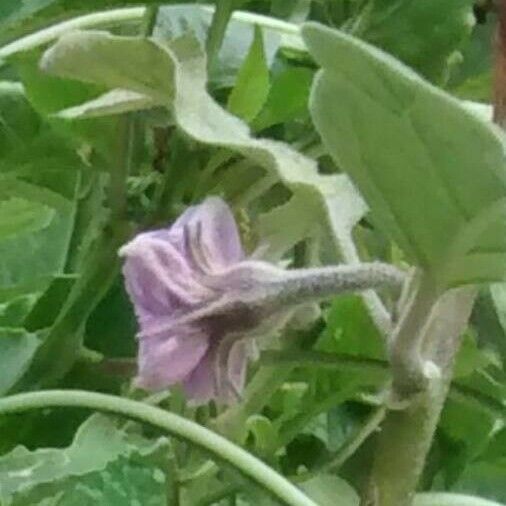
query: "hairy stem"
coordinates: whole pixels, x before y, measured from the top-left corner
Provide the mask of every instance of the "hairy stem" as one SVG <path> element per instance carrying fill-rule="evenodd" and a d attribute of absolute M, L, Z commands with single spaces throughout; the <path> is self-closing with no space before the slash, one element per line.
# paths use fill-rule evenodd
<path fill-rule="evenodd" d="M 422 272 L 416 271 L 414 275 L 411 284 L 412 295 L 403 308 L 400 320 L 390 340 L 390 360 L 393 378 L 393 391 L 399 400 L 406 398 L 422 390 L 426 387 L 428 380 L 424 368 L 428 357 L 422 357 L 426 326 L 429 320 L 431 312 L 437 300 L 438 296 L 435 286 L 430 278 Z"/>
<path fill-rule="evenodd" d="M 318 506 L 296 487 L 261 461 L 224 438 L 197 424 L 182 417 L 143 403 L 105 394 L 75 390 L 51 390 L 20 394 L 0 399 L 0 415 L 18 413 L 34 409 L 39 409 L 51 407 L 78 407 L 98 410 L 125 416 L 134 420 L 154 426 L 173 436 L 186 441 L 208 452 L 221 461 L 230 465 L 254 481 L 286 506 Z"/>
<path fill-rule="evenodd" d="M 431 291 L 428 282 L 422 279 L 419 284 L 413 301 L 419 299 L 422 306 L 418 311 L 413 305 L 407 305 L 407 312 L 411 312 L 412 316 L 403 317 L 398 325 L 411 327 L 406 329 L 399 329 L 398 335 L 406 335 L 411 331 L 416 336 L 415 345 L 423 350 L 423 359 L 432 361 L 440 370 L 440 375 L 429 379 L 420 392 L 412 396 L 407 407 L 402 410 L 391 410 L 387 415 L 379 437 L 368 488 L 363 498 L 363 505 L 386 506 L 408 506 L 412 504 L 417 484 L 424 467 L 426 456 L 429 450 L 442 408 L 450 387 L 453 362 L 460 343 L 460 335 L 465 328 L 471 311 L 475 296 L 475 290 L 470 288 L 461 288 L 447 292 L 440 298 L 435 297 L 431 300 L 428 295 Z M 403 367 L 392 371 L 399 376 L 393 384 L 393 398 L 404 398 L 406 394 L 405 385 L 410 385 L 412 380 L 410 371 L 406 371 L 407 377 L 402 378 Z M 400 386 L 400 391 L 395 390 Z"/>
<path fill-rule="evenodd" d="M 352 291 L 359 291 L 384 287 L 400 287 L 405 279 L 405 274 L 394 266 L 377 262 L 352 265 L 341 265 L 316 268 L 296 269 L 286 272 L 286 281 L 282 281 L 286 287 L 286 295 L 282 298 L 286 303 L 295 302 L 293 303 L 320 301 L 339 294 Z"/>

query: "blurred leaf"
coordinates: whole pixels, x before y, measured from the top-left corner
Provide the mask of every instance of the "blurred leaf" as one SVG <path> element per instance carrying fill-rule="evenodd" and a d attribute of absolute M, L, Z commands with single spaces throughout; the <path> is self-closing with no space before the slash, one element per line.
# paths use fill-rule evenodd
<path fill-rule="evenodd" d="M 506 339 L 506 283 L 497 283 L 490 285 L 490 293 L 493 305 L 494 305 L 497 317 L 503 331 L 503 338 Z M 506 343 L 501 347 L 503 351 L 506 350 Z M 506 358 L 506 351 L 504 354 Z"/>
<path fill-rule="evenodd" d="M 248 430 L 254 437 L 255 452 L 261 456 L 272 456 L 274 452 L 277 448 L 278 438 L 277 430 L 270 420 L 264 416 L 260 415 L 251 415 L 246 422 Z"/>
<path fill-rule="evenodd" d="M 462 343 L 457 355 L 453 373 L 454 378 L 458 378 L 468 376 L 479 369 L 483 369 L 492 363 L 497 362 L 497 356 L 495 359 L 492 353 L 486 350 L 481 350 L 479 349 L 475 338 L 468 332 L 464 334 Z"/>
<path fill-rule="evenodd" d="M 24 234 L 34 232 L 46 228 L 52 220 L 55 213 L 53 209 L 41 204 L 18 198 L 11 198 L 0 202 L 0 241 L 5 239 L 12 235 Z"/>
<path fill-rule="evenodd" d="M 271 85 L 265 104 L 253 121 L 251 126 L 257 131 L 265 129 L 277 124 L 285 122 L 307 113 L 308 98 L 313 76 L 313 71 L 303 68 L 289 67 L 273 77 Z"/>
<path fill-rule="evenodd" d="M 73 226 L 74 203 L 66 198 L 43 186 L 48 183 L 52 185 L 52 178 L 57 175 L 64 184 L 66 178 L 69 183 L 76 183 L 76 173 L 70 169 L 64 172 L 56 170 L 52 173 L 46 172 L 40 167 L 41 173 L 33 173 L 33 182 L 39 184 L 32 184 L 19 178 L 0 178 L 1 183 L 0 196 L 4 193 L 14 198 L 30 201 L 34 207 L 41 209 L 47 209 L 46 216 L 40 216 L 46 220 L 50 217 L 50 221 L 43 227 L 36 227 L 29 233 L 11 235 L 0 240 L 0 286 L 7 287 L 28 283 L 37 278 L 52 276 L 63 272 Z M 31 169 L 35 171 L 37 164 L 37 160 L 33 159 Z M 48 179 L 43 180 L 46 175 Z"/>
<path fill-rule="evenodd" d="M 23 447 L 19 447 L 0 458 L 0 498 L 13 506 L 35 504 L 40 501 L 58 497 L 57 505 L 103 505 L 120 504 L 125 500 L 137 501 L 141 504 L 160 506 L 165 505 L 165 474 L 159 467 L 163 461 L 162 454 L 166 453 L 167 447 L 165 440 L 150 442 L 140 437 L 130 436 L 123 431 L 109 418 L 103 415 L 92 415 L 79 429 L 72 444 L 64 449 L 42 449 L 30 451 Z"/>
<path fill-rule="evenodd" d="M 345 481 L 337 476 L 329 475 L 320 475 L 304 482 L 300 485 L 303 491 L 320 506 L 335 506 L 338 504 L 344 506 L 358 506 L 360 501 L 359 497 L 352 487 Z"/>
<path fill-rule="evenodd" d="M 472 35 L 468 41 L 463 47 L 462 52 L 462 63 L 459 64 L 452 76 L 448 86 L 452 91 L 460 97 L 470 100 L 475 100 L 487 102 L 491 102 L 492 86 L 493 48 L 494 32 L 496 28 L 496 23 L 491 14 L 485 23 L 477 24 L 474 29 Z"/>
<path fill-rule="evenodd" d="M 489 462 L 482 462 L 478 461 L 470 464 L 466 467 L 456 484 L 452 487 L 452 491 L 474 495 L 503 503 L 506 503 L 506 481 L 504 478 L 506 475 L 506 457 Z"/>
<path fill-rule="evenodd" d="M 421 493 L 415 496 L 414 506 L 502 506 L 504 505 L 474 496 L 458 494 L 433 492 Z"/>
<path fill-rule="evenodd" d="M 446 0 L 442 3 L 438 0 L 425 0 L 421 2 L 400 0 L 377 0 L 366 3 L 353 28 L 352 33 L 392 54 L 431 80 L 439 82 L 445 81 L 449 73 L 448 67 L 455 52 L 462 48 L 472 30 L 474 23 L 474 17 L 472 12 L 473 0 Z"/>
<path fill-rule="evenodd" d="M 334 300 L 326 313 L 326 319 L 327 325 L 323 335 L 318 344 L 317 348 L 324 351 L 378 359 L 385 359 L 385 352 L 382 337 L 379 333 L 361 298 L 355 295 L 340 296 Z"/>
<path fill-rule="evenodd" d="M 23 220 L 20 205 L 25 206 L 24 219 L 31 213 L 32 219 L 24 233 L 12 234 L 0 239 L 0 287 L 5 289 L 32 284 L 36 280 L 62 273 L 67 256 L 73 225 L 76 192 L 78 183 L 78 173 L 82 163 L 61 137 L 56 134 L 38 117 L 25 98 L 21 87 L 6 82 L 0 88 L 0 117 L 5 118 L 0 133 L 0 145 L 2 152 L 0 163 L 0 200 L 18 206 L 15 220 Z M 12 225 L 21 230 L 21 222 L 15 222 L 11 216 Z"/>
<path fill-rule="evenodd" d="M 0 378 L 0 396 L 4 395 L 15 384 L 28 368 L 36 350 L 40 346 L 40 341 L 37 335 L 28 332 L 22 329 L 16 329 L 0 328 L 0 367 L 1 371 Z M 2 488 L 0 478 L 0 498 Z"/>
<path fill-rule="evenodd" d="M 257 26 L 252 44 L 248 53 L 237 75 L 234 87 L 229 95 L 227 107 L 230 112 L 247 122 L 251 121 L 257 114 L 265 103 L 269 90 L 269 71 L 265 57 L 263 46 L 262 30 Z"/>
<path fill-rule="evenodd" d="M 90 316 L 86 325 L 86 336 L 85 341 L 86 345 L 108 357 L 127 357 L 135 355 L 137 347 L 135 336 L 137 329 L 137 323 L 123 285 L 123 278 L 119 275 L 108 292 Z"/>
<path fill-rule="evenodd" d="M 475 459 L 486 449 L 488 444 L 492 437 L 494 426 L 496 421 L 493 417 L 486 413 L 468 405 L 449 400 L 446 404 L 442 414 L 439 426 L 453 441 L 464 445 L 465 449 L 465 454 L 463 457 L 468 461 Z"/>
<path fill-rule="evenodd" d="M 429 271 L 443 289 L 461 284 L 504 279 L 506 271 L 506 166 L 503 135 L 492 126 L 470 114 L 453 99 L 421 79 L 409 69 L 375 48 L 341 33 L 315 24 L 308 24 L 302 31 L 311 52 L 323 68 L 316 79 L 312 92 L 311 109 L 313 118 L 326 146 L 339 166 L 350 174 L 368 203 L 377 226 L 397 242 L 411 262 Z"/>
<path fill-rule="evenodd" d="M 15 296 L 3 303 L 0 303 L 0 327 L 9 327 L 11 328 L 23 326 L 24 321 L 26 317 L 32 309 L 38 297 L 37 293 Z"/>

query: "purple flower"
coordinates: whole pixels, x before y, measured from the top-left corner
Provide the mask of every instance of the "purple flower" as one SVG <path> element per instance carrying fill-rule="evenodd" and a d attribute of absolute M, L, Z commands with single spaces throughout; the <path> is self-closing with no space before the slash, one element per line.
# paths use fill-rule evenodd
<path fill-rule="evenodd" d="M 248 357 L 251 351 L 251 340 L 247 340 L 248 332 L 261 326 L 262 320 L 270 317 L 253 303 L 258 297 L 262 279 L 271 280 L 283 274 L 282 270 L 266 263 L 246 259 L 233 216 L 227 205 L 220 198 L 209 198 L 200 205 L 188 208 L 170 228 L 139 234 L 119 251 L 125 258 L 123 271 L 128 292 L 133 302 L 140 329 L 137 385 L 150 390 L 161 389 L 176 383 L 182 383 L 189 397 L 199 401 L 217 398 L 226 403 L 234 400 L 243 388 Z"/>
<path fill-rule="evenodd" d="M 180 382 L 191 399 L 201 402 L 214 398 L 227 403 L 238 399 L 244 386 L 246 367 L 256 337 L 271 333 L 288 319 L 297 305 L 322 299 L 340 292 L 400 283 L 404 277 L 395 268 L 381 264 L 366 264 L 286 271 L 271 264 L 246 257 L 232 213 L 223 200 L 212 196 L 199 205 L 188 208 L 170 228 L 140 234 L 120 249 L 120 253 L 125 259 L 123 270 L 127 290 L 133 303 L 140 329 L 138 335 L 139 344 L 137 385 L 150 390 L 161 389 Z"/>

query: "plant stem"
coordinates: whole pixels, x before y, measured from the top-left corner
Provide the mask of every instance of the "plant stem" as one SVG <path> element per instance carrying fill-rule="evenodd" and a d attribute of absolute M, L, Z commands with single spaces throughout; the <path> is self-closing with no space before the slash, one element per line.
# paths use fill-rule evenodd
<path fill-rule="evenodd" d="M 288 270 L 285 276 L 286 295 L 282 299 L 288 303 L 292 301 L 296 303 L 321 301 L 345 292 L 360 291 L 388 286 L 400 288 L 406 278 L 404 272 L 391 265 L 377 262 L 355 264 L 354 266 L 345 264 L 334 266 Z"/>
<path fill-rule="evenodd" d="M 142 25 L 141 32 L 144 37 L 150 37 L 152 34 L 156 23 L 159 10 L 159 5 L 157 4 L 147 6 L 144 13 Z"/>
<path fill-rule="evenodd" d="M 460 335 L 465 328 L 471 311 L 475 296 L 475 289 L 462 288 L 449 291 L 440 298 L 429 299 L 428 281 L 421 279 L 413 300 L 421 300 L 422 307 L 418 310 L 412 305 L 407 305 L 407 311 L 413 314 L 402 318 L 399 325 L 410 327 L 398 330 L 397 335 L 408 335 L 411 331 L 415 336 L 415 346 L 423 345 L 424 358 L 435 363 L 440 370 L 440 376 L 430 379 L 420 392 L 410 399 L 407 407 L 402 410 L 392 410 L 388 413 L 379 436 L 369 484 L 364 496 L 362 504 L 378 506 L 408 506 L 412 504 L 417 484 L 424 467 L 426 456 L 430 447 L 440 414 L 450 386 L 453 362 L 460 343 Z M 405 384 L 411 385 L 412 380 L 410 371 L 406 371 L 407 378 L 400 377 L 404 368 L 398 368 L 393 371 L 399 376 L 393 384 L 393 398 L 404 398 L 406 393 Z M 400 392 L 394 389 L 400 385 Z"/>
<path fill-rule="evenodd" d="M 211 24 L 208 34 L 206 43 L 208 71 L 211 69 L 216 59 L 223 42 L 227 26 L 233 13 L 235 0 L 217 0 L 216 5 Z"/>
<path fill-rule="evenodd" d="M 146 8 L 141 6 L 131 8 L 121 8 L 79 16 L 59 23 L 13 41 L 0 48 L 0 60 L 5 59 L 19 52 L 28 51 L 49 43 L 57 39 L 65 33 L 75 30 L 81 30 L 100 27 L 105 28 L 127 23 L 138 23 L 142 21 Z M 289 37 L 282 40 L 282 46 L 300 50 L 306 50 L 300 34 L 300 28 L 296 25 L 276 18 L 244 11 L 235 11 L 232 16 L 235 20 L 251 25 L 257 24 L 267 29 L 272 30 Z M 204 12 L 214 12 L 214 8 L 209 6 L 195 6 Z"/>
<path fill-rule="evenodd" d="M 389 353 L 393 379 L 393 391 L 400 401 L 424 389 L 427 383 L 427 379 L 424 369 L 426 357 L 422 357 L 422 349 L 425 337 L 425 327 L 438 297 L 437 290 L 431 279 L 421 271 L 415 272 L 411 281 L 412 297 L 406 303 L 399 322 L 390 340 L 390 348 Z"/>
<path fill-rule="evenodd" d="M 360 385 L 375 385 L 382 381 L 386 381 L 390 378 L 388 361 L 384 360 L 325 352 L 289 350 L 284 351 L 274 350 L 263 351 L 260 357 L 260 363 L 267 366 L 284 365 L 292 365 L 297 367 L 338 369 L 343 371 L 358 372 L 364 373 L 360 376 L 365 380 Z M 460 380 L 455 380 L 450 387 L 449 397 L 458 402 L 469 404 L 488 413 L 495 418 L 506 420 L 506 408 L 496 399 L 477 390 L 466 384 L 461 384 Z"/>
<path fill-rule="evenodd" d="M 267 350 L 261 353 L 260 360 L 260 364 L 273 366 L 282 364 L 300 367 L 313 367 L 335 369 L 339 369 L 354 372 L 360 372 L 364 374 L 367 384 L 380 380 L 387 379 L 389 375 L 388 363 L 384 360 L 376 359 L 351 355 L 315 351 L 283 350 Z"/>
<path fill-rule="evenodd" d="M 0 415 L 10 414 L 23 412 L 28 410 L 52 407 L 79 407 L 114 413 L 154 426 L 177 438 L 184 440 L 210 453 L 218 459 L 230 465 L 254 481 L 286 506 L 318 506 L 296 487 L 261 461 L 226 439 L 195 423 L 179 416 L 145 404 L 115 396 L 76 390 L 50 390 L 20 394 L 0 399 Z"/>
<path fill-rule="evenodd" d="M 133 119 L 130 114 L 118 117 L 115 147 L 115 154 L 114 159 L 117 163 L 110 168 L 110 179 L 108 193 L 109 206 L 111 210 L 111 223 L 122 223 L 125 219 L 127 207 L 127 193 L 126 186 L 131 163 L 134 137 Z"/>

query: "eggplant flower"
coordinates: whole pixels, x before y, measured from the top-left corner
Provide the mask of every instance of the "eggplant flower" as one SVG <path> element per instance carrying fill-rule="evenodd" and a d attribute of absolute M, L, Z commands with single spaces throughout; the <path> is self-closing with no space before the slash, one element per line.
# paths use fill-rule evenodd
<path fill-rule="evenodd" d="M 298 305 L 323 299 L 340 292 L 373 288 L 386 284 L 397 285 L 403 281 L 404 275 L 393 267 L 382 264 L 366 264 L 308 269 L 286 270 L 264 261 L 248 258 L 243 250 L 235 220 L 227 204 L 219 198 L 211 197 L 199 205 L 188 208 L 171 227 L 139 234 L 120 249 L 120 255 L 125 258 L 123 270 L 127 291 L 133 303 L 139 326 L 139 344 L 137 385 L 148 390 L 159 390 L 177 383 L 182 384 L 189 398 L 197 402 L 205 402 L 213 398 L 227 404 L 239 398 L 244 386 L 246 369 L 256 337 L 271 333 L 285 323 Z"/>

